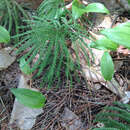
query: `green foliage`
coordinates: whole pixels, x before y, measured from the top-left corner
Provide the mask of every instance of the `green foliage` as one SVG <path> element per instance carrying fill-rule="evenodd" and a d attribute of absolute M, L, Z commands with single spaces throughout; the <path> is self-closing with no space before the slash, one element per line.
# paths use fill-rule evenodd
<path fill-rule="evenodd" d="M 16 97 L 17 100 L 22 104 L 28 107 L 33 108 L 42 108 L 45 104 L 46 99 L 45 96 L 43 96 L 40 92 L 31 90 L 30 89 L 18 88 L 12 88 L 11 91 Z"/>
<path fill-rule="evenodd" d="M 100 122 L 104 124 L 106 126 L 102 128 L 101 129 L 101 130 L 104 129 L 104 130 L 106 129 L 110 130 L 108 129 L 113 130 L 129 130 L 130 126 L 130 105 L 128 104 L 124 104 L 117 102 L 115 102 L 113 106 L 105 107 L 104 112 L 102 112 L 97 115 L 95 120 L 93 121 L 96 122 Z M 97 128 L 93 130 L 98 130 L 98 129 L 100 130 L 100 128 Z"/>
<path fill-rule="evenodd" d="M 0 27 L 0 43 L 8 43 L 10 40 L 10 35 L 8 31 L 4 28 L 1 26 Z"/>
<path fill-rule="evenodd" d="M 107 80 L 111 80 L 113 76 L 114 72 L 114 65 L 111 57 L 109 53 L 110 52 L 105 51 L 101 59 L 101 70 L 102 74 L 106 81 Z"/>
<path fill-rule="evenodd" d="M 101 50 L 109 50 L 116 51 L 119 45 L 115 44 L 114 42 L 109 39 L 105 37 L 104 37 L 100 39 L 95 42 L 92 42 L 90 45 L 91 48 L 95 48 Z"/>
<path fill-rule="evenodd" d="M 72 15 L 74 19 L 78 19 L 80 17 L 85 13 L 94 12 L 101 13 L 105 13 L 109 14 L 108 8 L 107 10 L 104 5 L 100 3 L 92 3 L 87 6 L 85 6 L 78 1 L 80 0 L 73 0 L 72 7 Z"/>
<path fill-rule="evenodd" d="M 126 22 L 126 23 L 121 24 L 117 26 L 114 28 L 108 29 L 104 29 L 106 30 L 101 31 L 101 34 L 105 35 L 107 37 L 103 37 L 103 38 L 98 40 L 94 42 L 93 41 L 91 45 L 90 43 L 90 47 L 103 50 L 110 50 L 114 51 L 112 50 L 117 50 L 118 46 L 121 45 L 122 45 L 127 48 L 130 49 L 130 22 Z M 103 58 L 104 56 L 102 57 L 101 65 L 102 75 L 103 75 L 105 79 L 109 80 L 113 79 L 112 78 L 114 67 L 112 60 L 108 61 L 110 62 L 109 64 L 108 62 L 105 64 L 105 59 Z M 104 63 L 103 66 L 102 63 L 103 63 Z M 110 65 L 109 67 L 107 66 Z M 110 75 L 111 72 L 111 77 Z M 107 62 L 107 58 L 106 60 Z M 110 60 L 110 57 L 109 58 Z"/>
<path fill-rule="evenodd" d="M 114 42 L 119 45 L 122 45 L 127 48 L 130 49 L 130 22 L 126 22 L 126 23 L 121 24 L 117 26 L 114 28 L 110 29 L 106 29 L 102 31 L 101 30 L 101 34 L 105 35 L 105 36 Z"/>
<path fill-rule="evenodd" d="M 22 25 L 22 19 L 28 19 L 28 16 L 24 9 L 23 9 L 21 5 L 20 5 L 14 0 L 1 0 L 0 3 L 0 17 L 1 15 L 0 25 L 4 26 L 10 33 L 11 35 L 13 34 L 17 34 L 19 33 L 19 29 L 18 27 L 21 23 Z"/>
<path fill-rule="evenodd" d="M 30 66 L 29 66 L 23 56 L 20 60 L 20 64 L 19 64 L 21 71 L 27 75 L 30 75 L 31 74 L 31 70 Z"/>
<path fill-rule="evenodd" d="M 130 5 L 130 0 L 127 0 L 129 5 Z"/>
<path fill-rule="evenodd" d="M 38 16 L 42 17 L 43 18 L 44 17 L 48 19 L 53 19 L 57 17 L 58 16 L 60 16 L 61 11 L 62 13 L 61 9 L 64 8 L 64 0 L 44 0 L 41 4 L 39 8 L 38 9 Z"/>
<path fill-rule="evenodd" d="M 35 16 L 35 20 L 29 22 L 30 27 L 33 28 L 25 33 L 23 41 L 21 42 L 22 46 L 18 49 L 18 53 L 20 53 L 26 49 L 29 49 L 29 52 L 24 56 L 27 60 L 27 64 L 31 64 L 29 63 L 37 56 L 38 58 L 31 69 L 33 73 L 37 68 L 38 70 L 36 76 L 40 76 L 41 72 L 44 70 L 46 71 L 46 75 L 44 75 L 43 81 L 48 83 L 51 84 L 53 80 L 54 80 L 59 77 L 60 77 L 60 72 L 63 65 L 65 68 L 67 78 L 68 77 L 70 76 L 70 71 L 73 71 L 74 69 L 74 63 L 71 57 L 71 55 L 66 43 L 66 40 L 69 39 L 71 40 L 69 41 L 73 41 L 73 44 L 77 44 L 75 42 L 79 37 L 80 39 L 81 34 L 78 33 L 80 32 L 74 32 L 71 30 L 79 30 L 79 25 L 77 24 L 72 25 L 74 24 L 69 25 L 65 18 L 61 19 L 62 23 L 61 23 L 57 20 L 53 20 L 49 22 L 45 19 L 41 18 L 36 18 Z M 28 57 L 29 55 L 29 59 Z"/>
<path fill-rule="evenodd" d="M 41 5 L 38 10 L 38 17 L 33 17 L 33 20 L 27 21 L 28 26 L 23 27 L 28 29 L 28 31 L 24 33 L 17 35 L 16 37 L 18 36 L 22 38 L 22 41 L 18 43 L 15 47 L 18 47 L 18 52 L 16 53 L 20 53 L 28 49 L 29 50 L 24 56 L 25 60 L 28 65 L 31 63 L 33 64 L 31 68 L 31 72 L 34 73 L 37 69 L 37 74 L 34 76 L 40 76 L 44 69 L 45 75 L 43 75 L 43 83 L 48 85 L 49 87 L 52 85 L 53 81 L 58 80 L 59 83 L 60 79 L 61 71 L 64 71 L 66 75 L 66 79 L 73 79 L 71 78 L 71 74 L 72 70 L 74 72 L 76 68 L 80 66 L 80 62 L 77 59 L 77 67 L 75 64 L 73 59 L 72 58 L 71 53 L 67 44 L 67 41 L 74 45 L 75 50 L 75 54 L 79 60 L 78 54 L 78 47 L 81 46 L 83 50 L 83 46 L 87 47 L 87 43 L 85 43 L 82 37 L 88 37 L 88 34 L 77 21 L 73 21 L 71 18 L 71 12 L 66 10 L 67 15 L 62 14 L 56 12 L 62 9 L 57 8 L 64 3 L 61 4 L 61 1 L 57 1 L 59 2 L 59 6 L 53 7 L 53 4 L 51 4 L 46 7 L 47 3 L 53 2 L 51 1 L 45 0 Z M 44 13 L 49 12 L 54 15 L 49 15 L 49 13 L 46 15 L 42 15 L 42 10 L 46 12 Z M 87 61 L 88 59 L 87 54 L 85 54 Z M 37 58 L 34 63 L 32 61 L 37 57 Z M 55 8 L 55 13 L 53 12 L 54 10 Z M 79 40 L 78 44 L 77 40 Z M 45 5 L 45 10 L 44 8 Z"/>
<path fill-rule="evenodd" d="M 120 129 L 112 128 L 107 128 L 101 127 L 103 128 L 96 128 L 93 130 L 118 130 Z"/>
<path fill-rule="evenodd" d="M 102 4 L 100 3 L 93 3 L 89 4 L 86 8 L 86 12 L 89 13 L 90 12 L 103 13 L 109 14 L 109 10 Z"/>
<path fill-rule="evenodd" d="M 72 18 L 73 14 L 74 16 L 73 9 L 72 10 L 72 11 L 66 9 L 63 0 L 44 0 L 41 4 L 37 11 L 38 16 L 33 17 L 33 20 L 27 21 L 27 26 L 21 28 L 26 28 L 27 31 L 16 36 L 21 37 L 22 41 L 18 43 L 15 47 L 18 47 L 18 53 L 20 53 L 28 49 L 29 50 L 24 56 L 27 65 L 32 64 L 31 69 L 31 73 L 35 72 L 37 69 L 37 74 L 34 76 L 40 76 L 43 71 L 45 72 L 43 76 L 43 83 L 48 85 L 50 87 L 54 81 L 58 80 L 58 82 L 60 81 L 61 73 L 61 71 L 65 71 L 66 79 L 70 79 L 72 80 L 71 72 L 76 72 L 75 70 L 80 68 L 79 47 L 82 51 L 87 61 L 89 62 L 88 54 L 87 53 L 84 48 L 84 46 L 88 48 L 87 44 L 83 39 L 83 37 L 88 37 L 88 33 L 84 27 L 78 23 L 78 21 Z M 71 52 L 68 45 L 67 44 L 68 40 L 71 43 L 74 48 L 74 52 L 76 57 L 76 65 L 74 60 L 72 57 Z M 98 11 L 103 12 L 104 7 L 100 5 L 101 9 L 98 9 Z M 95 8 L 99 7 L 99 4 L 95 4 Z M 22 70 L 25 71 L 26 69 Z M 24 67 L 27 68 L 29 67 Z"/>

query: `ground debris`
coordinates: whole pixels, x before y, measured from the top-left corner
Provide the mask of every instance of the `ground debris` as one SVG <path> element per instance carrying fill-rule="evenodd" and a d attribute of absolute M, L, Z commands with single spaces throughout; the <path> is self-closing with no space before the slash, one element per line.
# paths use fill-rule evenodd
<path fill-rule="evenodd" d="M 2 70 L 8 68 L 8 66 L 9 66 L 15 61 L 16 57 L 15 56 L 11 56 L 9 53 L 10 51 L 9 50 L 11 49 L 5 48 L 3 49 L 1 49 L 0 52 L 0 70 Z"/>
<path fill-rule="evenodd" d="M 21 104 L 15 99 L 15 102 L 14 103 L 12 112 L 10 122 L 10 126 L 11 128 L 13 123 L 14 124 L 18 127 L 21 129 L 19 130 L 31 130 L 31 129 L 35 123 L 36 117 L 44 111 L 41 109 L 32 109 Z M 29 86 L 28 86 L 26 81 L 28 80 L 22 75 L 21 75 L 18 88 L 23 88 L 30 89 Z"/>
<path fill-rule="evenodd" d="M 85 127 L 84 129 L 83 124 L 77 115 L 71 111 L 66 107 L 64 109 L 64 113 L 62 119 L 62 123 L 60 124 L 68 130 L 75 130 L 80 129 L 81 130 L 85 130 Z"/>

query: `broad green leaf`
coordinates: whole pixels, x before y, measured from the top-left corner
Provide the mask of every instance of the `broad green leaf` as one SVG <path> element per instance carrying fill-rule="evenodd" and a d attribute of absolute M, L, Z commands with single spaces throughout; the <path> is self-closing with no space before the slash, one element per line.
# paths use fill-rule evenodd
<path fill-rule="evenodd" d="M 31 69 L 29 65 L 30 64 L 27 64 L 26 60 L 22 57 L 20 60 L 20 65 L 19 65 L 22 72 L 28 75 L 32 74 L 31 73 Z"/>
<path fill-rule="evenodd" d="M 106 29 L 100 32 L 102 33 L 102 34 L 106 36 L 111 40 L 116 43 L 120 45 L 122 45 L 127 48 L 130 49 L 130 22 L 128 22 L 126 23 L 120 24 L 120 25 L 114 28 L 110 29 Z"/>
<path fill-rule="evenodd" d="M 104 37 L 100 39 L 95 41 L 96 42 L 92 42 L 90 45 L 91 48 L 94 48 L 102 50 L 110 50 L 114 51 L 118 48 L 118 44 L 117 44 L 105 37 Z"/>
<path fill-rule="evenodd" d="M 128 0 L 128 4 L 130 5 L 130 0 Z"/>
<path fill-rule="evenodd" d="M 10 41 L 10 37 L 9 33 L 4 27 L 0 26 L 0 43 L 8 43 Z"/>
<path fill-rule="evenodd" d="M 72 15 L 74 19 L 78 19 L 80 17 L 85 13 L 94 12 L 101 13 L 105 13 L 109 14 L 108 8 L 107 10 L 104 5 L 100 3 L 92 3 L 87 6 L 85 6 L 82 4 L 80 4 L 82 3 L 78 1 L 80 0 L 73 0 L 72 7 Z"/>
<path fill-rule="evenodd" d="M 77 19 L 82 16 L 85 12 L 85 6 L 78 1 L 80 0 L 73 0 L 72 5 L 72 15 L 74 19 Z"/>
<path fill-rule="evenodd" d="M 109 11 L 103 4 L 99 3 L 92 3 L 88 5 L 85 9 L 87 13 L 92 12 L 102 13 L 106 13 L 109 14 Z"/>
<path fill-rule="evenodd" d="M 113 76 L 114 72 L 114 65 L 112 59 L 110 55 L 107 51 L 105 51 L 101 59 L 101 71 L 103 76 L 105 80 L 111 80 Z"/>
<path fill-rule="evenodd" d="M 45 104 L 46 99 L 45 96 L 41 95 L 43 94 L 37 91 L 34 91 L 29 89 L 19 88 L 12 88 L 11 91 L 16 97 L 17 100 L 22 104 L 28 107 L 33 108 L 42 108 Z"/>

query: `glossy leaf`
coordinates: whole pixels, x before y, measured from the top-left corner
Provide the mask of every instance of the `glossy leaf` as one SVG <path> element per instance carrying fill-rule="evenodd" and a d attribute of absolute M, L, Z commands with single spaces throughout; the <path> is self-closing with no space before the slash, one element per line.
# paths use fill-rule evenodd
<path fill-rule="evenodd" d="M 82 4 L 80 4 L 82 3 L 78 1 L 80 0 L 73 0 L 72 7 L 72 15 L 74 19 L 78 19 L 80 17 L 85 13 L 94 12 L 101 13 L 105 13 L 109 14 L 108 8 L 107 10 L 104 5 L 100 3 L 92 3 L 87 6 L 85 6 Z"/>
<path fill-rule="evenodd" d="M 4 27 L 0 26 L 0 43 L 8 43 L 10 41 L 10 37 L 9 33 Z"/>
<path fill-rule="evenodd" d="M 92 3 L 88 5 L 85 9 L 87 13 L 92 12 L 102 13 L 106 13 L 109 14 L 109 11 L 103 4 L 99 3 Z"/>
<path fill-rule="evenodd" d="M 113 76 L 114 72 L 114 65 L 112 59 L 110 55 L 107 51 L 105 51 L 101 59 L 101 71 L 103 76 L 105 80 L 111 80 Z"/>
<path fill-rule="evenodd" d="M 45 96 L 43 96 L 40 92 L 31 90 L 30 89 L 18 88 L 12 88 L 11 91 L 16 97 L 17 100 L 22 104 L 28 107 L 33 108 L 42 108 L 45 104 L 46 99 Z"/>
<path fill-rule="evenodd" d="M 118 47 L 120 45 L 117 44 L 105 37 L 104 37 L 100 39 L 95 41 L 96 42 L 92 42 L 90 45 L 91 48 L 94 48 L 102 50 L 110 50 L 115 51 Z"/>
<path fill-rule="evenodd" d="M 20 68 L 22 72 L 28 75 L 32 74 L 31 73 L 31 69 L 29 65 L 27 64 L 26 60 L 22 57 L 20 60 Z"/>
<path fill-rule="evenodd" d="M 73 0 L 72 5 L 72 15 L 74 19 L 77 19 L 82 16 L 85 12 L 85 6 L 78 1 L 80 0 Z"/>
<path fill-rule="evenodd" d="M 111 40 L 116 43 L 120 45 L 122 45 L 127 48 L 130 49 L 130 22 L 125 23 L 121 24 L 114 28 L 110 29 L 106 29 L 100 32 L 102 33 L 102 34 L 106 36 Z"/>

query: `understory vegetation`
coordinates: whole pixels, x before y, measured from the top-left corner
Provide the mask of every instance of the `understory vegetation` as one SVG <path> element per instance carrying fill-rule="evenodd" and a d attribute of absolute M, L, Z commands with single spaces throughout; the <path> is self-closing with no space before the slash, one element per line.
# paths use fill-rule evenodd
<path fill-rule="evenodd" d="M 93 52 L 93 48 L 103 52 L 99 63 L 100 65 L 101 74 L 104 83 L 111 82 L 114 77 L 115 70 L 114 67 L 114 63 L 110 52 L 115 52 L 119 49 L 120 45 L 129 50 L 130 48 L 130 22 L 128 21 L 120 24 L 112 28 L 102 29 L 98 35 L 102 35 L 99 40 L 94 38 L 91 32 L 93 26 L 89 16 L 94 15 L 95 13 L 99 14 L 110 15 L 110 11 L 102 3 L 92 2 L 87 4 L 83 1 L 77 0 L 70 1 L 62 0 L 44 0 L 38 6 L 37 10 L 29 9 L 27 4 L 23 4 L 16 0 L 1 0 L 0 5 L 0 45 L 0 49 L 3 49 L 3 47 L 10 46 L 12 47 L 11 53 L 16 53 L 17 59 L 18 64 L 19 62 L 19 67 L 23 75 L 30 78 L 30 85 L 33 80 L 37 78 L 42 77 L 39 88 L 46 88 L 50 90 L 55 86 L 59 89 L 62 82 L 62 78 L 63 74 L 66 82 L 64 88 L 68 85 L 73 89 L 73 75 L 76 77 L 77 81 L 80 81 L 79 75 L 81 75 L 83 66 L 82 59 L 84 59 L 84 66 L 88 66 L 88 68 L 94 67 L 95 59 Z M 91 127 L 92 129 L 97 130 L 130 130 L 130 104 L 124 104 L 119 102 L 115 102 L 114 105 L 106 107 L 97 115 L 93 123 L 100 123 L 104 124 L 102 128 L 97 128 Z M 47 97 L 40 92 L 24 88 L 11 88 L 11 91 L 19 102 L 24 105 L 31 108 L 42 108 L 46 105 Z"/>

